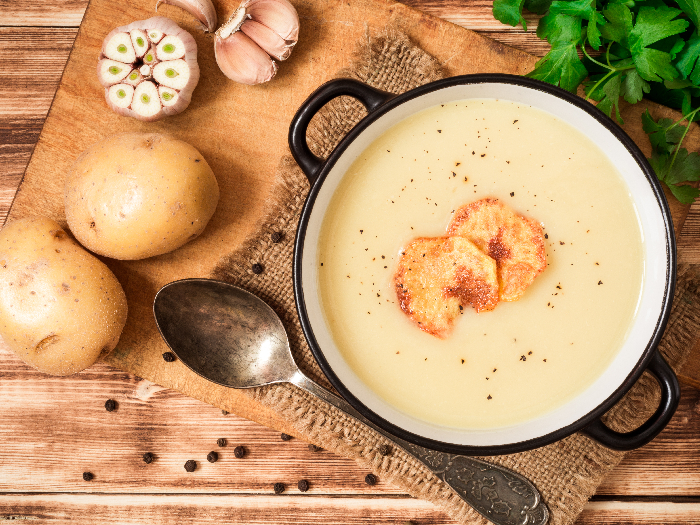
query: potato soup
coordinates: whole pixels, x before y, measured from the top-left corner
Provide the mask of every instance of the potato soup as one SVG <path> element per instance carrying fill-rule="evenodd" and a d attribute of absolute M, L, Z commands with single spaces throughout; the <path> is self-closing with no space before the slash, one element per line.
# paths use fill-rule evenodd
<path fill-rule="evenodd" d="M 494 428 L 508 426 L 540 416 L 563 405 L 592 384 L 621 348 L 635 317 L 643 280 L 643 241 L 636 209 L 625 183 L 608 158 L 582 133 L 544 111 L 507 101 L 473 99 L 435 106 L 409 117 L 385 132 L 355 160 L 336 190 L 323 221 L 319 242 L 318 283 L 326 323 L 339 350 L 354 373 L 382 399 L 406 414 L 429 423 L 458 428 Z M 466 307 L 449 337 L 441 339 L 423 332 L 400 310 L 393 280 L 401 247 L 416 237 L 442 236 L 456 208 L 485 197 L 497 197 L 516 212 L 542 223 L 546 237 L 547 268 L 516 302 L 500 302 L 495 310 L 478 313 Z"/>

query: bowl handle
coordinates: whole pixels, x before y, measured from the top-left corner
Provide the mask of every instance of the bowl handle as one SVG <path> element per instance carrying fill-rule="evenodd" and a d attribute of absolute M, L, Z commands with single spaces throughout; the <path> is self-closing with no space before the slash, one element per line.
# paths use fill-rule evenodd
<path fill-rule="evenodd" d="M 666 426 L 674 414 L 680 400 L 680 387 L 676 375 L 667 363 L 658 350 L 656 350 L 647 368 L 655 377 L 661 388 L 661 398 L 659 406 L 651 418 L 635 430 L 625 433 L 615 432 L 608 427 L 598 418 L 582 430 L 582 432 L 607 447 L 614 450 L 630 450 L 638 448 L 646 444 L 656 437 Z"/>
<path fill-rule="evenodd" d="M 297 111 L 290 124 L 288 140 L 291 151 L 295 159 L 309 180 L 313 184 L 317 177 L 324 160 L 319 158 L 310 151 L 306 139 L 307 128 L 314 115 L 329 101 L 340 96 L 350 96 L 360 101 L 370 113 L 395 95 L 371 87 L 354 79 L 341 78 L 327 82 L 313 92 Z"/>

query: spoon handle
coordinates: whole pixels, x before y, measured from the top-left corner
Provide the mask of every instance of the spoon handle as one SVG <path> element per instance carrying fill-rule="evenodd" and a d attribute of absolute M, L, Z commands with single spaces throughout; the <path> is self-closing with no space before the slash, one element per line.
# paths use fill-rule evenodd
<path fill-rule="evenodd" d="M 543 525 L 548 522 L 549 512 L 538 491 L 530 481 L 521 475 L 503 467 L 470 457 L 444 453 L 412 444 L 385 431 L 367 419 L 344 400 L 319 385 L 299 371 L 289 380 L 293 384 L 310 393 L 375 430 L 404 451 L 417 459 L 454 490 L 456 494 L 470 505 L 484 517 L 497 525 Z"/>

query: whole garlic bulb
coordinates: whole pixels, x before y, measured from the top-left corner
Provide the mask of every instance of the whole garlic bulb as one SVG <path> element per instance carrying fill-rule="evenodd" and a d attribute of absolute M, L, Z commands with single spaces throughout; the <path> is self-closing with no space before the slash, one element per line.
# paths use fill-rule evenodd
<path fill-rule="evenodd" d="M 272 58 L 282 61 L 290 56 L 293 46 L 298 42 L 299 20 L 296 10 L 288 0 L 245 0 L 224 25 L 215 32 L 215 54 L 217 63 L 224 74 L 229 78 L 240 83 L 252 85 L 272 80 L 277 70 L 277 65 Z"/>
<path fill-rule="evenodd" d="M 197 61 L 197 46 L 192 36 L 170 19 L 163 17 L 153 17 L 116 28 L 105 37 L 97 68 L 99 82 L 105 87 L 105 96 L 108 106 L 120 115 L 133 117 L 145 121 L 152 121 L 182 112 L 189 105 L 192 93 L 198 82 L 200 73 Z"/>

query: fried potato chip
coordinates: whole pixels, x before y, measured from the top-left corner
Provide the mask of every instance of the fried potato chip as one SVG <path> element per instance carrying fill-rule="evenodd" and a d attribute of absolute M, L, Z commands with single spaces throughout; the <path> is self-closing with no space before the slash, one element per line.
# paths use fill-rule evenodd
<path fill-rule="evenodd" d="M 519 215 L 497 199 L 486 198 L 464 206 L 458 209 L 447 229 L 448 235 L 455 235 L 467 238 L 485 253 L 497 261 L 500 292 L 499 296 L 501 301 L 516 301 L 524 294 L 525 290 L 546 267 L 545 243 L 542 227 L 535 221 Z"/>
<path fill-rule="evenodd" d="M 435 238 L 419 238 L 410 242 L 402 252 L 394 279 L 395 287 L 401 308 L 422 330 L 441 338 L 446 337 L 452 328 L 453 322 L 464 306 L 471 305 L 477 312 L 494 309 L 497 304 L 499 289 L 496 262 L 476 247 L 472 242 L 462 237 L 439 237 Z"/>

